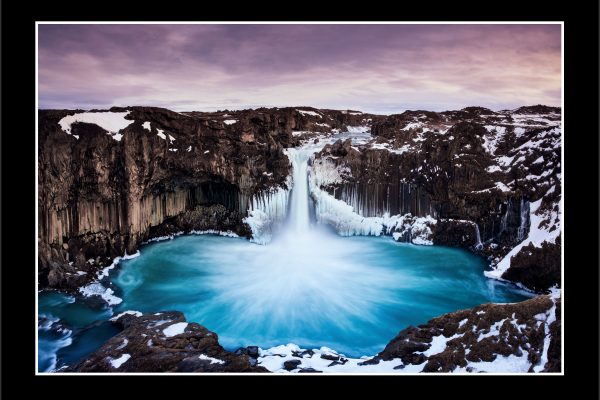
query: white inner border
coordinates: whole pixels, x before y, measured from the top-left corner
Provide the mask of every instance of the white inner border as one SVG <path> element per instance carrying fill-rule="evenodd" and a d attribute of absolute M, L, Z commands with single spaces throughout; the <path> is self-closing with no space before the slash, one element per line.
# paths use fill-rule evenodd
<path fill-rule="evenodd" d="M 562 212 L 560 217 L 561 231 L 561 304 L 564 301 L 564 166 L 564 21 L 440 21 L 304 21 L 283 22 L 279 21 L 178 21 L 174 22 L 162 21 L 136 21 L 132 22 L 120 21 L 36 21 L 35 26 L 35 143 L 36 158 L 35 179 L 36 208 L 35 219 L 36 225 L 35 248 L 35 309 L 36 313 L 35 332 L 35 375 L 54 376 L 69 375 L 80 376 L 98 375 L 102 376 L 121 375 L 180 375 L 189 376 L 194 374 L 188 373 L 166 373 L 162 372 L 146 373 L 95 373 L 91 372 L 81 373 L 47 372 L 39 372 L 38 357 L 38 328 L 37 324 L 38 306 L 38 242 L 39 226 L 38 161 L 39 157 L 38 150 L 38 104 L 39 100 L 38 81 L 39 60 L 38 55 L 38 25 L 74 25 L 78 24 L 91 25 L 251 25 L 255 24 L 266 25 L 327 25 L 331 24 L 346 25 L 364 25 L 368 24 L 379 25 L 548 25 L 557 24 L 561 25 L 561 194 L 560 207 Z M 564 375 L 564 307 L 561 305 L 561 373 L 553 373 L 527 374 L 521 373 L 502 373 L 468 374 L 472 376 L 507 375 L 528 376 L 541 376 Z M 459 376 L 465 374 L 439 373 L 337 373 L 317 374 L 322 376 L 333 375 L 430 375 Z M 262 373 L 206 373 L 202 375 L 266 375 Z M 289 376 L 298 374 L 266 374 L 278 376 Z"/>

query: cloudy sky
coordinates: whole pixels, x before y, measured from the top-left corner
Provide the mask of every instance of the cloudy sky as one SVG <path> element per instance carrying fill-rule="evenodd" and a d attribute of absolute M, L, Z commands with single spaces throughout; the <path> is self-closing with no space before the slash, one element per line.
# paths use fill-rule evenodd
<path fill-rule="evenodd" d="M 561 25 L 216 25 L 39 25 L 39 108 L 106 108 L 111 106 L 145 105 L 160 106 L 180 111 L 249 108 L 264 106 L 313 106 L 323 108 L 352 109 L 385 114 L 401 112 L 407 109 L 425 109 L 439 111 L 477 105 L 497 110 L 533 104 L 560 105 Z"/>

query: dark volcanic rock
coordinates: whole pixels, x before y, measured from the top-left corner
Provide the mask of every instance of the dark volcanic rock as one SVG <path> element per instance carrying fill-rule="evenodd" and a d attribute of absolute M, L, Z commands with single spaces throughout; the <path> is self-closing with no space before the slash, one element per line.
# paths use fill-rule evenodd
<path fill-rule="evenodd" d="M 323 371 L 316 370 L 313 368 L 304 368 L 299 370 L 299 373 L 320 373 Z"/>
<path fill-rule="evenodd" d="M 513 281 L 522 282 L 525 286 L 538 291 L 547 289 L 561 283 L 561 253 L 560 236 L 555 244 L 543 243 L 541 248 L 535 247 L 531 244 L 522 248 L 516 255 L 511 258 L 511 267 L 502 276 L 502 278 Z"/>
<path fill-rule="evenodd" d="M 553 301 L 549 296 L 540 296 L 519 303 L 507 304 L 486 304 L 467 310 L 463 310 L 437 317 L 418 327 L 410 327 L 400 332 L 373 360 L 394 360 L 399 359 L 405 364 L 424 364 L 422 372 L 450 372 L 460 367 L 465 368 L 470 362 L 493 361 L 498 357 L 516 356 L 525 357 L 532 371 L 534 366 L 545 372 L 560 372 L 560 300 Z M 441 338 L 446 343 L 440 348 L 438 353 L 427 356 L 423 354 L 432 346 L 432 342 Z M 547 352 L 547 361 L 541 366 L 546 339 L 551 341 Z M 470 365 L 471 372 L 476 370 Z"/>
<path fill-rule="evenodd" d="M 364 145 L 355 146 L 339 141 L 326 147 L 312 160 L 313 168 L 324 171 L 335 169 L 339 178 L 322 185 L 321 189 L 352 206 L 355 212 L 365 217 L 381 217 L 385 215 L 412 215 L 408 218 L 431 216 L 438 222 L 430 225 L 431 233 L 427 239 L 436 244 L 469 248 L 488 257 L 494 266 L 517 245 L 526 239 L 531 227 L 530 215 L 533 211 L 542 221 L 534 228 L 547 230 L 550 236 L 555 229 L 560 229 L 559 208 L 561 193 L 560 159 L 561 155 L 560 109 L 543 106 L 532 106 L 510 111 L 495 112 L 481 107 L 468 107 L 462 110 L 442 112 L 410 111 L 374 120 L 371 131 L 375 139 Z M 522 250 L 512 266 L 503 278 L 522 283 L 533 290 L 545 290 L 560 281 L 560 265 L 551 244 L 534 251 Z M 398 241 L 412 241 L 415 237 L 404 220 L 405 226 L 388 227 L 384 234 L 394 234 Z M 541 200 L 536 212 L 529 208 Z M 547 242 L 556 243 L 554 235 Z"/>
<path fill-rule="evenodd" d="M 283 365 L 284 369 L 288 371 L 291 371 L 298 368 L 298 367 L 301 363 L 301 361 L 299 360 L 287 360 L 289 361 L 285 361 Z"/>
<path fill-rule="evenodd" d="M 329 354 L 321 354 L 320 358 L 332 361 L 338 361 L 340 360 L 340 356 L 339 355 Z"/>
<path fill-rule="evenodd" d="M 247 349 L 248 353 L 247 353 L 251 358 L 255 358 L 255 359 L 259 357 L 259 351 L 258 346 L 248 346 Z"/>
<path fill-rule="evenodd" d="M 217 335 L 197 323 L 186 323 L 182 313 L 173 311 L 139 316 L 124 314 L 114 322 L 124 330 L 109 340 L 96 351 L 78 364 L 68 369 L 67 372 L 268 372 L 264 367 L 253 366 L 247 355 L 240 355 L 225 351 L 219 344 Z"/>
<path fill-rule="evenodd" d="M 474 224 L 467 221 L 459 220 L 449 220 L 443 219 L 438 221 L 433 232 L 434 244 L 439 245 L 443 245 L 457 247 L 470 247 L 476 245 L 476 234 Z"/>
<path fill-rule="evenodd" d="M 551 339 L 548 350 L 548 361 L 545 367 L 545 372 L 561 372 L 561 325 L 561 302 L 559 299 L 556 304 L 555 317 L 555 321 L 550 325 L 550 329 Z"/>

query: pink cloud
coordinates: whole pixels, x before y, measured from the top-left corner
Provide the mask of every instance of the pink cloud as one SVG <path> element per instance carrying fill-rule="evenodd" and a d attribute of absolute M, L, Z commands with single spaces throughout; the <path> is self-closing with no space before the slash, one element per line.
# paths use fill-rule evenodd
<path fill-rule="evenodd" d="M 333 108 L 353 108 L 386 113 L 418 108 L 437 110 L 461 108 L 468 105 L 480 105 L 492 108 L 511 108 L 526 104 L 560 105 L 560 25 L 40 25 L 39 30 L 39 102 L 41 108 L 107 107 L 113 105 L 159 105 L 179 110 L 233 108 L 261 105 L 310 105 Z"/>

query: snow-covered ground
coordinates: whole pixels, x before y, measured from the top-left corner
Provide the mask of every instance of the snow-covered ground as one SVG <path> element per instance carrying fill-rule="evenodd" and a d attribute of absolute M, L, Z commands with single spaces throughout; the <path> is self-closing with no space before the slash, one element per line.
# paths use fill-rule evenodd
<path fill-rule="evenodd" d="M 74 123 L 79 122 L 95 124 L 106 130 L 113 139 L 120 141 L 122 136 L 119 132 L 134 122 L 134 120 L 129 120 L 124 118 L 131 112 L 129 110 L 124 112 L 89 112 L 77 113 L 73 115 L 69 115 L 62 118 L 59 122 L 62 130 L 71 136 L 71 125 Z M 80 138 L 76 135 L 72 135 L 78 139 Z"/>
<path fill-rule="evenodd" d="M 399 360 L 389 361 L 381 361 L 375 365 L 358 365 L 373 357 L 353 358 L 348 358 L 327 347 L 322 347 L 308 352 L 294 344 L 287 344 L 274 347 L 264 350 L 259 348 L 259 356 L 257 364 L 264 367 L 273 372 L 280 373 L 297 373 L 301 369 L 310 368 L 327 373 L 378 373 L 421 372 L 423 365 L 407 365 L 399 369 L 394 368 L 404 364 Z M 298 367 L 290 371 L 283 368 L 286 361 L 301 361 Z M 332 360 L 339 357 L 339 361 Z M 294 356 L 295 353 L 300 356 Z M 324 356 L 330 359 L 322 358 Z"/>

